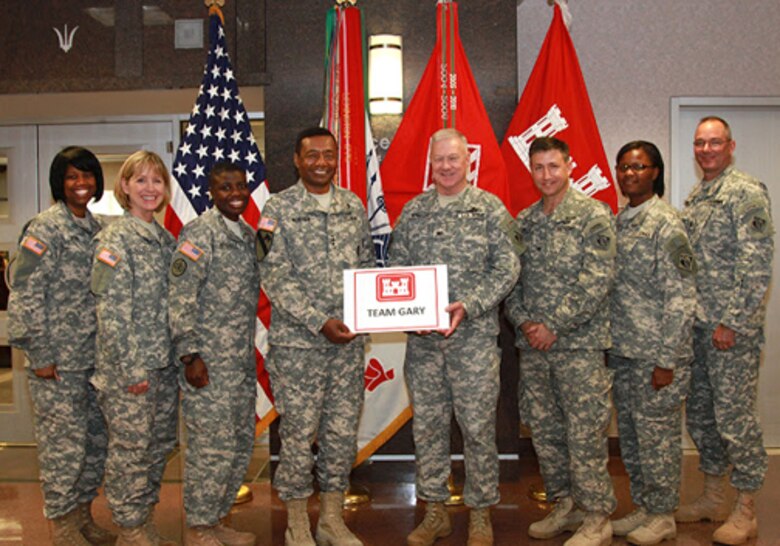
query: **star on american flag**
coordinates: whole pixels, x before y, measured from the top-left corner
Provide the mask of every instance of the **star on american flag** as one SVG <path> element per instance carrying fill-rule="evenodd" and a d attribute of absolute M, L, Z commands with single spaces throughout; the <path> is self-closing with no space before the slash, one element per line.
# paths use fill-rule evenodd
<path fill-rule="evenodd" d="M 251 192 L 265 180 L 265 168 L 249 124 L 247 113 L 240 98 L 236 80 L 227 51 L 224 30 L 217 18 L 211 17 L 210 24 L 219 26 L 210 30 L 211 44 L 200 90 L 183 135 L 183 139 L 174 161 L 173 175 L 196 213 L 200 215 L 211 206 L 208 191 L 208 174 L 216 162 L 229 160 L 246 169 Z"/>

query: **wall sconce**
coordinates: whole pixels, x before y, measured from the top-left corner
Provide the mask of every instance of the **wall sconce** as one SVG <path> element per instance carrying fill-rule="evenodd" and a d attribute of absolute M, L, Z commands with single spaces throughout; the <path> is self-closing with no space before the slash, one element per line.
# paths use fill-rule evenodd
<path fill-rule="evenodd" d="M 369 110 L 372 115 L 383 114 L 401 114 L 403 110 L 403 78 L 402 55 L 402 37 L 395 35 L 382 34 L 369 36 Z"/>

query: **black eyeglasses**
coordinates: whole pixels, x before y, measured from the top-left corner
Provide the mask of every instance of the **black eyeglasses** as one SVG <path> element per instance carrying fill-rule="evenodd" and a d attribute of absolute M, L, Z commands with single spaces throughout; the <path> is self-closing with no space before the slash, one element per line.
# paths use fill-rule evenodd
<path fill-rule="evenodd" d="M 646 169 L 654 167 L 654 165 L 649 165 L 638 163 L 634 163 L 630 164 L 623 164 L 616 166 L 617 170 L 624 173 L 631 170 L 637 173 L 640 173 L 646 170 Z"/>

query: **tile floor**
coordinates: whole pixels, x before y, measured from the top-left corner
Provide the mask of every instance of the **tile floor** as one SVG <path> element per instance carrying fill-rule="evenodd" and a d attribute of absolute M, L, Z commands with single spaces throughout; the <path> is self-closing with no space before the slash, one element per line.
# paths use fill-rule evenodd
<path fill-rule="evenodd" d="M 414 469 L 411 463 L 377 462 L 364 465 L 353 472 L 353 483 L 368 487 L 372 498 L 370 503 L 348 509 L 345 516 L 349 524 L 363 539 L 366 545 L 378 546 L 403 545 L 407 534 L 421 518 L 424 508 L 416 505 L 414 495 Z M 37 468 L 34 449 L 29 447 L 2 447 L 0 451 L 0 545 L 20 545 L 41 546 L 49 544 L 49 530 L 41 511 L 42 498 L 36 476 Z M 563 545 L 568 535 L 549 540 L 530 540 L 525 533 L 530 522 L 543 518 L 550 507 L 530 500 L 528 492 L 542 483 L 533 457 L 524 457 L 519 461 L 501 462 L 501 502 L 492 512 L 497 545 L 525 545 L 544 546 Z M 255 531 L 260 545 L 283 546 L 286 517 L 283 505 L 272 491 L 269 483 L 270 467 L 267 448 L 258 445 L 246 480 L 254 496 L 253 501 L 234 507 L 231 517 L 236 528 Z M 760 525 L 760 536 L 748 543 L 752 546 L 780 546 L 780 518 L 777 511 L 780 506 L 780 454 L 772 454 L 766 484 L 758 496 L 757 503 Z M 180 453 L 176 452 L 169 462 L 156 517 L 161 533 L 180 542 L 183 528 Z M 678 539 L 664 544 L 683 546 L 701 546 L 711 544 L 710 536 L 716 524 L 701 523 L 678 526 Z M 610 467 L 619 503 L 615 518 L 631 510 L 626 473 L 618 458 L 612 457 Z M 464 545 L 466 540 L 468 516 L 465 507 L 452 507 L 451 512 L 455 532 L 449 537 L 437 542 L 437 546 Z M 701 487 L 701 477 L 696 470 L 697 456 L 688 453 L 684 460 L 683 483 L 683 500 L 693 497 Z M 100 496 L 94 505 L 96 518 L 102 525 L 111 526 L 109 511 L 104 498 Z M 462 482 L 462 465 L 454 463 L 456 483 Z M 310 501 L 312 524 L 316 524 L 317 503 Z M 615 539 L 613 545 L 625 544 L 624 539 Z"/>

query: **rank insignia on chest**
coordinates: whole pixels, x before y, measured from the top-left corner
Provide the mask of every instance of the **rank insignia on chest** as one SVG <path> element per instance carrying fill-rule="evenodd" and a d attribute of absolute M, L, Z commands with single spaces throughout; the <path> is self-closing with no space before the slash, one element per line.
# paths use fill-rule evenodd
<path fill-rule="evenodd" d="M 199 259 L 204 255 L 204 251 L 190 242 L 186 241 L 178 248 L 179 252 L 183 254 L 191 260 L 196 262 Z"/>
<path fill-rule="evenodd" d="M 97 254 L 97 260 L 113 268 L 115 268 L 121 259 L 117 254 L 113 252 L 106 248 L 104 248 Z"/>
<path fill-rule="evenodd" d="M 24 239 L 21 246 L 39 256 L 43 255 L 47 248 L 47 245 L 31 235 L 27 235 Z"/>
<path fill-rule="evenodd" d="M 609 248 L 611 241 L 611 237 L 607 234 L 599 234 L 594 240 L 596 246 L 601 250 L 606 250 Z"/>

